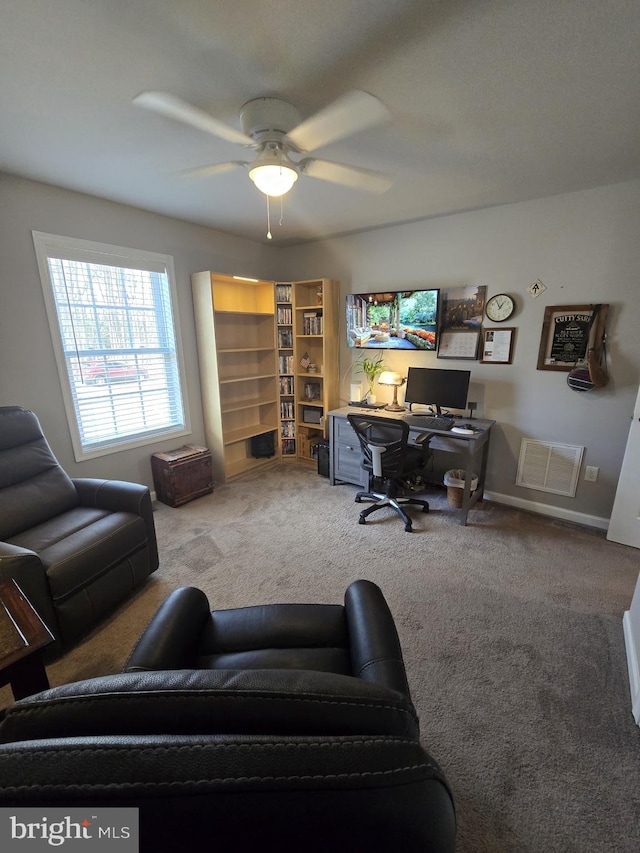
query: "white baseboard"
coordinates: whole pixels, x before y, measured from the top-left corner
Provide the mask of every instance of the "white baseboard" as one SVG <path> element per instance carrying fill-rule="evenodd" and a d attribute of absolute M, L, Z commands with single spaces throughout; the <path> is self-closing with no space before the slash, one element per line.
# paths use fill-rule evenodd
<path fill-rule="evenodd" d="M 532 512 L 600 529 L 607 530 L 609 525 L 610 519 L 586 514 L 551 505 L 545 504 L 497 493 L 485 491 L 484 495 L 487 500 Z"/>
<path fill-rule="evenodd" d="M 638 659 L 638 653 L 634 639 L 630 611 L 625 611 L 623 618 L 623 626 L 628 668 L 633 716 L 637 724 L 640 725 L 640 673 Z"/>

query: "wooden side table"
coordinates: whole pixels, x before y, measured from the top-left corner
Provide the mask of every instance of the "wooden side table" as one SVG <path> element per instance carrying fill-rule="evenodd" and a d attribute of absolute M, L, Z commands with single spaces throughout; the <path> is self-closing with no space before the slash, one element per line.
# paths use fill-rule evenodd
<path fill-rule="evenodd" d="M 43 651 L 55 639 L 15 581 L 0 581 L 0 687 L 10 683 L 15 700 L 50 688 L 43 660 Z"/>

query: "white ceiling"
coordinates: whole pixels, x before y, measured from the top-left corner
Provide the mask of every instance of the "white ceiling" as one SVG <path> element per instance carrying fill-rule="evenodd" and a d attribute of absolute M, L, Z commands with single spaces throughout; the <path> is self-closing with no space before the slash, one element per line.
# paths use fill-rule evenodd
<path fill-rule="evenodd" d="M 306 117 L 347 91 L 358 87 L 377 95 L 391 110 L 392 122 L 315 151 L 314 156 L 390 173 L 394 186 L 383 195 L 370 195 L 303 175 L 285 199 L 282 226 L 279 202 L 272 203 L 272 232 L 279 245 L 640 178 L 640 2 L 631 0 L 213 0 L 0 0 L 0 170 L 122 202 L 266 243 L 266 203 L 243 169 L 208 178 L 186 179 L 179 172 L 200 165 L 246 158 L 245 149 L 133 106 L 132 97 L 149 88 L 172 93 L 240 129 L 238 110 L 249 99 L 272 95 L 289 101 Z"/>

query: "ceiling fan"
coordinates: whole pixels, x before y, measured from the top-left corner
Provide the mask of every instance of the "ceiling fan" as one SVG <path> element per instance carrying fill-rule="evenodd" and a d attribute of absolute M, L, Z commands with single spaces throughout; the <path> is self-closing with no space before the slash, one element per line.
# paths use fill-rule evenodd
<path fill-rule="evenodd" d="M 253 149 L 257 154 L 252 161 L 239 160 L 219 163 L 187 171 L 190 176 L 210 176 L 224 173 L 239 167 L 248 168 L 249 176 L 259 190 L 269 197 L 279 197 L 289 191 L 300 174 L 370 192 L 382 193 L 392 185 L 390 179 L 379 172 L 315 158 L 292 159 L 291 155 L 305 154 L 388 120 L 389 112 L 382 102 L 367 92 L 356 90 L 342 96 L 309 118 L 302 120 L 299 111 L 288 103 L 277 98 L 263 97 L 250 100 L 240 110 L 242 132 L 198 108 L 170 94 L 156 91 L 145 91 L 132 99 L 135 105 L 189 125 L 228 141 Z"/>

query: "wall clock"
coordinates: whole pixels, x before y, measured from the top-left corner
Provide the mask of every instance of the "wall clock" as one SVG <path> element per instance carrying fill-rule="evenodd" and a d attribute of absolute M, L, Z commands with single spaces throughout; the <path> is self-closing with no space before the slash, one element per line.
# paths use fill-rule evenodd
<path fill-rule="evenodd" d="M 515 304 L 513 298 L 506 294 L 497 294 L 489 299 L 486 304 L 485 311 L 487 318 L 494 322 L 502 322 L 508 320 L 515 310 Z"/>

